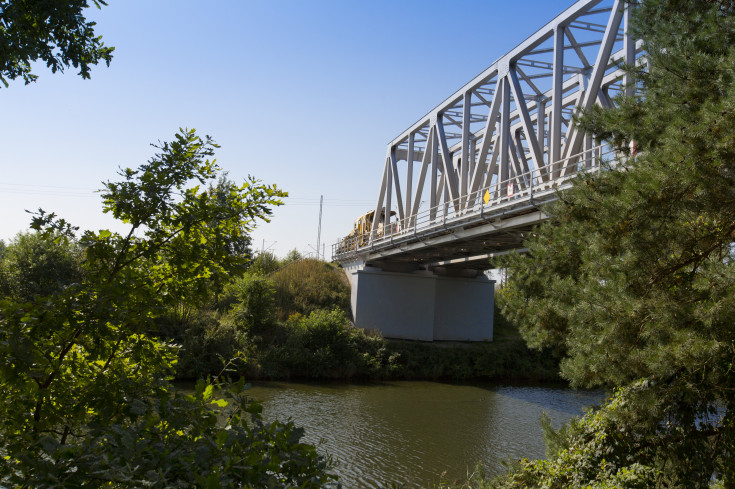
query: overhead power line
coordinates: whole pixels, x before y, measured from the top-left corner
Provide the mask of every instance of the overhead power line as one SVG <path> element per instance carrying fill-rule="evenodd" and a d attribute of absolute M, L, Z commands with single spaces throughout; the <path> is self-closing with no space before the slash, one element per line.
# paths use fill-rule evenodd
<path fill-rule="evenodd" d="M 52 185 L 23 184 L 7 182 L 0 182 L 0 193 L 13 194 L 47 195 L 56 196 L 69 196 L 98 197 L 100 189 L 95 189 L 80 187 Z M 287 206 L 315 206 L 322 205 L 326 207 L 370 207 L 374 205 L 376 201 L 370 200 L 344 199 L 336 198 L 324 198 L 322 203 L 319 197 L 287 197 L 284 201 Z"/>

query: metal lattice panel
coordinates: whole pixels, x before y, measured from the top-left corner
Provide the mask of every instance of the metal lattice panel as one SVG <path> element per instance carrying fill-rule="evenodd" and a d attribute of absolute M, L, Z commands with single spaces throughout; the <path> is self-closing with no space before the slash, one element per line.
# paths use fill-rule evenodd
<path fill-rule="evenodd" d="M 370 235 L 344 240 L 334 246 L 335 259 L 345 261 L 360 255 L 379 259 L 383 256 L 420 255 L 419 250 L 431 248 L 434 252 L 420 259 L 425 263 L 444 253 L 449 260 L 463 255 L 445 243 L 441 251 L 429 241 L 439 241 L 451 230 L 467 230 L 485 225 L 491 215 L 497 225 L 500 218 L 519 216 L 535 210 L 538 203 L 553 198 L 556 190 L 568 184 L 574 172 L 595 169 L 607 148 L 600 146 L 571 122 L 574 112 L 588 110 L 595 104 L 607 107 L 621 90 L 632 91 L 620 64 L 642 62 L 640 46 L 628 33 L 628 4 L 622 0 L 580 0 L 493 64 L 389 143 Z M 507 241 L 504 246 L 465 246 L 465 254 L 520 247 L 518 238 Z M 530 226 L 522 225 L 515 234 L 529 232 Z M 465 242 L 480 242 L 480 234 Z M 451 231 L 461 245 L 462 237 Z M 380 222 L 381 216 L 387 216 L 387 222 Z M 489 233 L 501 226 L 490 226 Z"/>

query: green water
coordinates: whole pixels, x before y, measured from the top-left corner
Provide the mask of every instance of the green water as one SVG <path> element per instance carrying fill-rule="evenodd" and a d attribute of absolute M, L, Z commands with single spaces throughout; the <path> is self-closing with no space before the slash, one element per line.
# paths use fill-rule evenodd
<path fill-rule="evenodd" d="M 501 461 L 506 459 L 539 458 L 545 456 L 539 419 L 543 411 L 548 413 L 556 426 L 581 413 L 584 407 L 600 403 L 603 397 L 601 392 L 579 392 L 564 388 L 454 385 L 430 382 L 394 382 L 366 385 L 325 385 L 285 383 L 275 382 L 254 385 L 250 395 L 263 402 L 265 419 L 293 420 L 295 424 L 305 428 L 305 441 L 318 445 L 320 452 L 331 455 L 343 486 L 350 489 L 388 487 L 391 482 L 409 483 L 422 487 L 430 486 L 442 476 L 451 479 L 462 478 L 480 462 L 490 474 L 502 472 Z"/>

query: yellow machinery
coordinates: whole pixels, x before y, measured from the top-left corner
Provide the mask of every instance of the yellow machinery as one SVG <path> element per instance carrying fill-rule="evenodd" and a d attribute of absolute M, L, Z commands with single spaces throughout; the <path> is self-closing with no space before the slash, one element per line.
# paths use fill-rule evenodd
<path fill-rule="evenodd" d="M 340 251 L 354 250 L 367 245 L 371 232 L 375 214 L 375 210 L 371 210 L 354 221 L 353 229 L 342 241 L 340 247 Z M 385 224 L 385 210 L 382 210 L 378 221 L 375 237 L 378 238 L 384 236 Z M 395 216 L 397 212 L 391 211 L 390 215 Z"/>

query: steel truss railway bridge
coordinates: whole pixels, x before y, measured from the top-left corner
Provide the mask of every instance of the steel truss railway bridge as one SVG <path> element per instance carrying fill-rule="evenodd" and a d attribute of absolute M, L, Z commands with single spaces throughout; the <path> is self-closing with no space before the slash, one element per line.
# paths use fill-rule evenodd
<path fill-rule="evenodd" d="M 425 115 L 388 144 L 380 189 L 369 233 L 354 232 L 333 246 L 333 258 L 342 264 L 352 284 L 352 310 L 356 326 L 381 330 L 385 336 L 425 340 L 488 340 L 492 338 L 493 284 L 481 271 L 491 268 L 491 258 L 521 248 L 524 238 L 547 217 L 540 206 L 555 199 L 580 172 L 599 171 L 604 163 L 617 160 L 611 149 L 574 125 L 573 116 L 595 106 L 610 107 L 616 94 L 634 91 L 620 65 L 645 62 L 640 43 L 628 33 L 629 6 L 622 0 L 579 0 Z"/>

